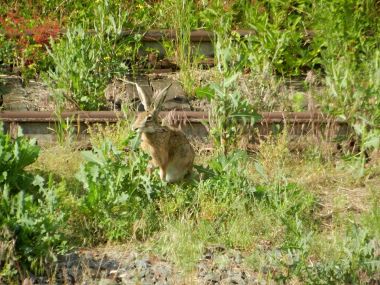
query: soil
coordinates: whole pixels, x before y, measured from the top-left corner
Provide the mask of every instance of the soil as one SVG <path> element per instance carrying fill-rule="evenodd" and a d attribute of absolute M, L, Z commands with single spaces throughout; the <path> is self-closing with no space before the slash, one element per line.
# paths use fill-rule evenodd
<path fill-rule="evenodd" d="M 130 249 L 124 246 L 120 246 L 101 248 L 89 250 L 81 250 L 60 256 L 54 266 L 57 270 L 49 277 L 31 277 L 24 280 L 24 284 L 49 284 L 53 279 L 56 284 L 91 284 L 114 285 L 119 284 L 130 285 L 134 284 L 157 285 L 166 285 L 215 284 L 226 285 L 239 284 L 243 285 L 248 284 L 268 284 L 263 281 L 259 281 L 256 274 L 244 266 L 244 257 L 243 253 L 237 250 L 228 250 L 222 246 L 215 245 L 207 247 L 198 262 L 193 271 L 187 272 L 180 269 L 164 258 L 153 254 Z"/>

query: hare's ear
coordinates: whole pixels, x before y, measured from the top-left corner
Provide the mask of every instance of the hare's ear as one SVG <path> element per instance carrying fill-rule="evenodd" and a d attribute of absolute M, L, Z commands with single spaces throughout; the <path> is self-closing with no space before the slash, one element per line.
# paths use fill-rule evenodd
<path fill-rule="evenodd" d="M 145 93 L 141 87 L 138 83 L 135 83 L 136 88 L 140 99 L 142 104 L 143 104 L 145 112 L 146 110 L 147 112 L 150 108 L 150 104 L 151 105 L 150 99 Z"/>
<path fill-rule="evenodd" d="M 168 92 L 168 89 L 171 87 L 172 83 L 170 83 L 170 84 L 159 92 L 156 96 L 154 104 L 154 112 L 155 114 L 160 111 L 161 108 Z"/>

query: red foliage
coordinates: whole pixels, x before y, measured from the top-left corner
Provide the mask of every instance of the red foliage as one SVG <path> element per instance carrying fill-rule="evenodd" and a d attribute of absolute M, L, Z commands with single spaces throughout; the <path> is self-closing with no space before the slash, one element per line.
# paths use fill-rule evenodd
<path fill-rule="evenodd" d="M 27 66 L 35 62 L 38 53 L 46 52 L 45 46 L 49 44 L 50 37 L 54 39 L 58 37 L 60 33 L 60 28 L 58 22 L 50 19 L 41 20 L 39 16 L 35 15 L 29 19 L 27 19 L 19 15 L 15 12 L 8 12 L 5 17 L 0 17 L 0 32 L 3 32 L 8 39 L 12 39 L 16 44 L 17 53 L 19 58 L 23 58 L 24 65 Z"/>
<path fill-rule="evenodd" d="M 21 48 L 25 47 L 30 44 L 35 44 L 48 45 L 50 37 L 55 38 L 59 37 L 60 29 L 59 25 L 55 20 L 48 19 L 41 21 L 37 15 L 33 16 L 30 20 L 18 15 L 14 12 L 8 12 L 5 17 L 0 17 L 0 26 L 4 31 L 5 35 L 9 38 L 16 40 L 19 47 Z"/>

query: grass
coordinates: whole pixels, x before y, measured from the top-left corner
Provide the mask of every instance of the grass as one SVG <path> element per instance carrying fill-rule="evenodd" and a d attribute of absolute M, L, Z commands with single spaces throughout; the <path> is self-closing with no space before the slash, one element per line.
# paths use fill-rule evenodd
<path fill-rule="evenodd" d="M 209 87 L 209 97 L 214 96 L 214 127 L 210 132 L 222 143 L 230 142 L 221 156 L 216 147 L 208 152 L 201 142 L 196 142 L 197 162 L 205 171 L 182 183 L 169 185 L 160 181 L 157 173 L 148 176 L 145 171 L 148 159 L 138 148 L 137 138 L 130 130 L 130 120 L 113 126 L 97 126 L 89 130 L 93 151 L 81 152 L 74 150 L 69 143 L 43 148 L 37 160 L 37 150 L 20 140 L 30 158 L 19 155 L 19 146 L 9 139 L 1 140 L 11 151 L 4 153 L 3 163 L 8 167 L 0 178 L 0 226 L 0 272 L 0 282 L 17 282 L 23 273 L 43 274 L 49 271 L 48 264 L 54 256 L 85 246 L 92 248 L 104 247 L 122 248 L 121 243 L 164 257 L 192 281 L 196 273 L 196 267 L 206 248 L 215 245 L 240 251 L 244 256 L 244 266 L 255 272 L 259 279 L 282 284 L 364 284 L 379 282 L 380 262 L 379 250 L 380 230 L 380 160 L 375 158 L 367 163 L 366 155 L 372 156 L 379 148 L 379 65 L 378 18 L 374 12 L 375 1 L 346 1 L 345 6 L 338 1 L 256 1 L 252 6 L 245 1 L 215 1 L 207 7 L 202 0 L 193 2 L 167 0 L 159 2 L 137 1 L 133 8 L 122 11 L 118 1 L 100 1 L 102 5 L 85 3 L 83 7 L 71 1 L 60 2 L 39 0 L 36 7 L 45 7 L 44 14 L 60 13 L 60 20 L 73 19 L 73 31 L 94 26 L 102 33 L 83 35 L 83 29 L 51 44 L 53 62 L 40 67 L 56 77 L 57 95 L 69 95 L 75 91 L 76 99 L 83 107 L 97 109 L 102 105 L 104 88 L 113 75 L 136 68 L 128 62 L 137 58 L 138 37 L 119 43 L 121 29 L 134 24 L 147 27 L 157 18 L 157 27 L 175 27 L 178 36 L 171 48 L 181 67 L 180 80 L 189 94 L 196 94 L 193 86 Z M 295 142 L 287 131 L 261 139 L 249 154 L 237 140 L 245 131 L 239 128 L 241 122 L 231 120 L 231 113 L 236 117 L 248 111 L 292 110 L 321 110 L 330 115 L 346 119 L 353 130 L 360 150 L 356 153 L 343 146 L 339 151 L 332 142 L 308 135 Z M 196 57 L 190 48 L 189 34 L 192 29 L 205 27 L 215 32 L 216 68 L 206 73 L 195 71 Z M 24 5 L 7 1 L 0 13 L 4 15 L 13 8 L 30 19 L 35 14 Z M 239 38 L 231 31 L 239 27 L 249 27 L 257 33 L 252 37 Z M 306 79 L 298 78 L 299 90 L 293 90 L 288 83 L 291 76 L 307 75 Z M 2 60 L 14 57 L 11 44 L 0 50 Z M 63 79 L 60 73 L 71 76 L 70 80 L 78 85 L 75 90 Z M 69 63 L 79 56 L 83 63 L 80 69 Z M 27 183 L 21 187 L 16 178 L 21 173 Z M 70 125 L 63 126 L 62 137 L 70 134 Z M 33 240 L 43 241 L 43 247 L 30 246 Z M 313 38 L 304 34 L 310 29 L 314 31 Z M 235 104 L 235 108 L 228 113 L 228 108 Z M 72 92 L 62 94 L 62 88 Z M 167 16 L 167 10 L 174 12 Z"/>
<path fill-rule="evenodd" d="M 66 146 L 53 146 L 44 148 L 35 162 L 27 168 L 29 173 L 42 175 L 47 182 L 52 179 L 59 184 L 50 183 L 49 189 L 59 203 L 53 204 L 62 215 L 58 224 L 54 224 L 54 230 L 60 233 L 58 250 L 55 254 L 86 246 L 95 250 L 103 245 L 118 248 L 125 244 L 140 251 L 164 257 L 183 273 L 181 278 L 193 280 L 196 273 L 196 267 L 205 250 L 211 246 L 219 245 L 225 248 L 240 251 L 244 257 L 244 266 L 262 279 L 293 284 L 313 283 L 324 284 L 366 283 L 375 274 L 378 262 L 377 243 L 380 237 L 380 217 L 379 206 L 380 163 L 376 160 L 366 171 L 366 175 L 358 177 L 351 175 L 347 169 L 352 169 L 351 161 L 325 150 L 326 142 L 301 147 L 302 151 L 293 152 L 287 131 L 260 141 L 254 154 L 235 150 L 226 156 L 203 152 L 197 159 L 197 165 L 202 164 L 209 172 L 203 176 L 194 175 L 193 179 L 179 184 L 169 185 L 159 182 L 157 172 L 148 178 L 145 173 L 146 157 L 136 149 L 130 147 L 128 152 L 122 151 L 134 141 L 126 122 L 113 126 L 96 127 L 90 131 L 91 139 L 97 151 L 83 154 Z M 3 268 L 2 275 L 7 276 L 12 280 L 12 275 Z M 115 149 L 110 148 L 106 138 L 113 142 Z M 316 141 L 310 137 L 304 137 L 303 141 Z M 151 191 L 149 200 L 144 194 L 147 190 Z M 201 143 L 197 141 L 197 149 L 202 150 Z M 216 262 L 225 262 L 221 256 Z M 41 262 L 42 272 L 46 265 Z M 117 179 L 123 184 L 114 184 Z M 125 193 L 132 195 L 129 199 Z M 94 179 L 94 184 L 88 179 Z"/>
<path fill-rule="evenodd" d="M 66 146 L 55 145 L 51 146 L 47 146 L 42 149 L 41 154 L 33 165 L 28 168 L 32 171 L 49 173 L 53 173 L 61 179 L 68 179 L 72 177 L 75 172 L 79 170 L 79 167 L 82 162 L 80 151 L 75 151 L 70 147 Z"/>

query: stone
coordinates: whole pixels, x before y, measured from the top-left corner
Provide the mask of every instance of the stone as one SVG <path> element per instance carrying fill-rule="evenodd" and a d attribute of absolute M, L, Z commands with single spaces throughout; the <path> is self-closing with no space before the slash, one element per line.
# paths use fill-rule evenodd
<path fill-rule="evenodd" d="M 208 268 L 206 264 L 202 263 L 200 263 L 200 265 L 199 263 L 197 267 L 198 271 L 198 277 L 203 277 L 207 274 L 208 270 Z"/>
<path fill-rule="evenodd" d="M 119 263 L 117 261 L 113 260 L 105 260 L 107 261 L 102 260 L 104 261 L 100 263 L 100 269 L 103 270 L 114 270 L 118 268 L 119 268 Z"/>
<path fill-rule="evenodd" d="M 166 98 L 162 107 L 162 110 L 191 110 L 190 104 L 188 98 L 181 85 L 178 81 L 176 81 L 169 79 L 159 79 L 155 80 L 151 80 L 150 83 L 154 90 L 162 90 L 170 84 L 171 85 L 167 92 Z"/>
<path fill-rule="evenodd" d="M 32 278 L 25 278 L 22 283 L 22 285 L 33 285 L 33 281 Z"/>
<path fill-rule="evenodd" d="M 234 258 L 234 260 L 237 264 L 241 264 L 243 260 L 242 255 L 239 253 L 237 253 Z"/>
<path fill-rule="evenodd" d="M 158 280 L 160 281 L 156 281 L 155 284 L 156 285 L 166 285 L 170 284 L 166 281 Z"/>
<path fill-rule="evenodd" d="M 242 278 L 238 277 L 229 277 L 221 281 L 221 285 L 245 285 L 246 283 Z"/>
<path fill-rule="evenodd" d="M 54 110 L 54 104 L 51 99 L 51 95 L 49 90 L 47 86 L 41 82 L 32 80 L 31 79 L 28 83 L 24 85 L 20 77 L 16 76 L 0 75 L 0 92 L 1 104 L 4 110 L 19 111 L 50 111 Z"/>
<path fill-rule="evenodd" d="M 119 275 L 119 279 L 120 279 L 122 284 L 129 285 L 135 285 L 136 283 L 134 276 L 129 272 L 129 273 L 124 274 L 120 276 Z"/>
<path fill-rule="evenodd" d="M 160 279 L 164 279 L 169 277 L 172 273 L 172 272 L 171 268 L 167 265 L 160 263 L 156 264 L 155 263 L 152 267 L 152 271 L 154 274 L 155 278 Z"/>
<path fill-rule="evenodd" d="M 135 261 L 135 268 L 139 270 L 146 269 L 149 267 L 151 267 L 151 264 L 149 260 L 140 259 Z"/>
<path fill-rule="evenodd" d="M 104 95 L 109 106 L 113 110 L 121 110 L 121 106 L 124 104 L 131 106 L 135 110 L 142 111 L 144 110 L 141 104 L 141 101 L 138 94 L 137 89 L 135 85 L 127 82 L 126 81 L 138 83 L 146 95 L 151 98 L 153 93 L 153 90 L 149 83 L 148 77 L 144 76 L 137 76 L 135 79 L 131 76 L 127 76 L 122 79 L 117 79 L 112 82 L 108 84 L 104 92 Z"/>
<path fill-rule="evenodd" d="M 221 277 L 219 273 L 209 273 L 205 275 L 204 279 L 207 283 L 208 284 L 214 284 L 219 282 L 221 278 Z"/>
<path fill-rule="evenodd" d="M 103 278 L 99 280 L 97 284 L 100 285 L 115 285 L 119 284 L 115 281 L 116 280 Z"/>
<path fill-rule="evenodd" d="M 74 266 L 78 266 L 80 262 L 80 258 L 78 254 L 74 252 L 73 253 L 69 253 L 64 255 L 59 256 L 58 259 L 58 263 L 64 264 L 67 268 L 73 267 Z"/>

